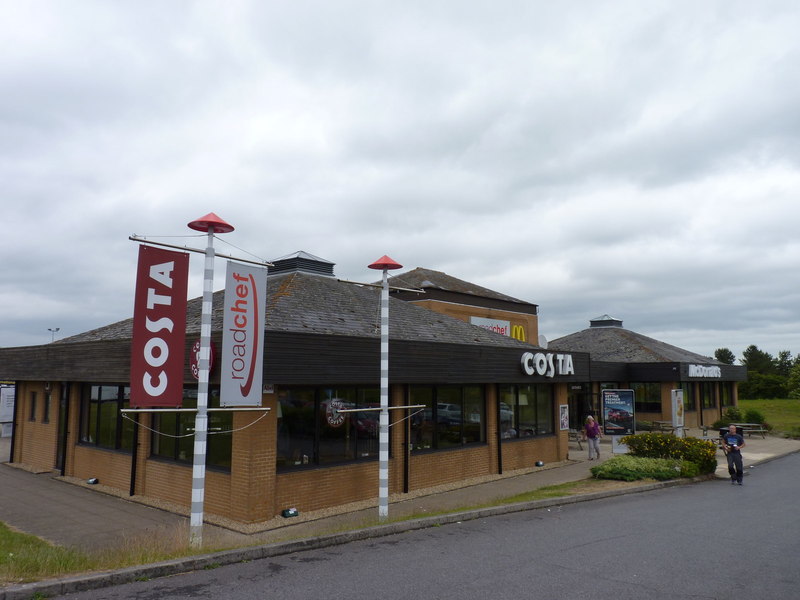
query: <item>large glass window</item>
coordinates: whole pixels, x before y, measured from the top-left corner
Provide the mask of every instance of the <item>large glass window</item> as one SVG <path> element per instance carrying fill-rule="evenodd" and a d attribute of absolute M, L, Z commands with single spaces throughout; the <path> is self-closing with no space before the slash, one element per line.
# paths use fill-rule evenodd
<path fill-rule="evenodd" d="M 699 384 L 700 386 L 700 390 L 702 401 L 702 405 L 704 409 L 716 408 L 716 402 L 714 390 L 715 384 L 710 382 L 703 382 Z"/>
<path fill-rule="evenodd" d="M 693 382 L 680 382 L 680 389 L 683 390 L 683 399 L 684 411 L 688 412 L 696 410 L 695 397 L 694 391 L 695 387 Z"/>
<path fill-rule="evenodd" d="M 379 388 L 344 387 L 340 388 L 286 388 L 278 390 L 278 415 L 277 469 L 283 470 L 312 465 L 337 464 L 350 461 L 374 459 L 378 457 L 379 411 L 349 412 L 338 412 L 342 410 L 380 407 Z"/>
<path fill-rule="evenodd" d="M 726 407 L 733 406 L 733 383 L 729 382 L 720 382 L 720 394 L 721 406 Z"/>
<path fill-rule="evenodd" d="M 129 419 L 123 419 L 120 409 L 129 407 L 130 387 L 123 385 L 96 385 L 88 384 L 83 386 L 81 406 L 80 427 L 79 435 L 81 443 L 94 445 L 99 447 L 130 452 L 132 448 L 133 424 Z"/>
<path fill-rule="evenodd" d="M 468 444 L 485 442 L 485 399 L 482 386 L 411 386 L 409 404 L 414 405 L 424 405 L 424 409 L 415 409 L 411 421 L 411 450 L 441 449 L 457 447 Z"/>
<path fill-rule="evenodd" d="M 166 412 L 153 415 L 153 434 L 151 438 L 151 455 L 162 458 L 190 464 L 194 459 L 194 436 L 196 412 Z M 232 427 L 232 413 L 213 411 L 208 413 L 206 463 L 210 468 L 229 469 L 231 465 Z M 185 387 L 182 408 L 197 408 L 197 387 Z M 208 408 L 220 407 L 219 388 L 211 385 L 208 392 Z"/>
<path fill-rule="evenodd" d="M 635 401 L 635 408 L 636 412 L 662 413 L 661 390 L 661 384 L 657 382 L 650 382 L 644 383 L 639 382 L 629 384 L 634 391 Z"/>
<path fill-rule="evenodd" d="M 502 439 L 517 439 L 554 433 L 553 390 L 552 384 L 533 384 L 529 385 L 500 385 L 499 420 Z"/>

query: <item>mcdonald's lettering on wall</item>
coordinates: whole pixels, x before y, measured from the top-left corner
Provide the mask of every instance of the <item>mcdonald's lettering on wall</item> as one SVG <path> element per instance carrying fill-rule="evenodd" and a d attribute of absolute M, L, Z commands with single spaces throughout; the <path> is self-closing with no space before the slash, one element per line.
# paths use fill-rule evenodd
<path fill-rule="evenodd" d="M 511 337 L 518 340 L 523 342 L 527 341 L 526 339 L 526 335 L 524 326 L 520 325 L 513 325 L 511 331 Z"/>

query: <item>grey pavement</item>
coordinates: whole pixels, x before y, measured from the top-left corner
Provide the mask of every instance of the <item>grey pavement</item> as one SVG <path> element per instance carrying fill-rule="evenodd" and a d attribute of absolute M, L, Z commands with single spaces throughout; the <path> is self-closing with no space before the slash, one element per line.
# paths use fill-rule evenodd
<path fill-rule="evenodd" d="M 590 468 L 599 463 L 587 461 L 587 453 L 571 443 L 568 461 L 486 478 L 455 489 L 435 488 L 410 495 L 395 495 L 390 498 L 389 522 L 378 521 L 377 500 L 286 519 L 278 518 L 251 528 L 206 524 L 203 534 L 206 547 L 234 549 L 212 552 L 203 556 L 173 561 L 150 567 L 136 567 L 109 574 L 99 574 L 0 588 L 0 600 L 29 597 L 35 593 L 49 596 L 116 583 L 144 576 L 151 577 L 198 568 L 204 565 L 258 558 L 359 539 L 384 535 L 459 519 L 477 518 L 514 510 L 524 510 L 679 484 L 684 482 L 667 482 L 639 485 L 583 496 L 483 508 L 502 499 L 539 488 L 591 478 Z M 131 543 L 144 536 L 162 535 L 188 539 L 189 532 L 187 515 L 161 509 L 70 483 L 50 473 L 35 474 L 7 463 L 0 466 L 0 520 L 19 530 L 39 536 L 55 543 L 88 551 L 105 551 Z M 743 454 L 746 473 L 760 463 L 800 450 L 800 441 L 769 436 L 748 438 Z M 719 451 L 717 477 L 728 478 L 725 459 Z M 8 457 L 7 438 L 0 438 L 0 458 Z M 611 443 L 605 439 L 602 446 L 604 460 L 611 456 Z"/>

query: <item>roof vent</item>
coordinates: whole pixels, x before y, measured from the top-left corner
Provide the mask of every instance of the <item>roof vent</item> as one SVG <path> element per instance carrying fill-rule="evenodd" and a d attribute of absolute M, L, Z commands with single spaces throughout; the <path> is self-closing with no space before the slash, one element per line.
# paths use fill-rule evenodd
<path fill-rule="evenodd" d="M 623 321 L 612 317 L 607 314 L 603 315 L 590 320 L 590 328 L 601 327 L 616 327 L 623 328 Z"/>
<path fill-rule="evenodd" d="M 302 251 L 298 252 L 272 260 L 274 266 L 270 267 L 268 271 L 270 275 L 293 272 L 302 272 L 334 277 L 333 271 L 334 263 Z"/>

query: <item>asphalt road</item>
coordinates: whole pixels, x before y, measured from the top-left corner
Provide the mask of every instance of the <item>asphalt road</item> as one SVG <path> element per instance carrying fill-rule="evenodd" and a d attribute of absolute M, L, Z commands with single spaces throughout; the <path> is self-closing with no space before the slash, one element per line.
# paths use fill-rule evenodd
<path fill-rule="evenodd" d="M 741 488 L 719 480 L 606 499 L 477 520 L 339 546 L 73 595 L 64 598 L 149 599 L 217 598 L 242 599 L 277 597 L 286 600 L 375 598 L 388 599 L 517 599 L 521 598 L 596 599 L 745 599 L 749 598 L 794 599 L 800 594 L 800 519 L 796 508 L 800 490 L 800 454 L 796 453 L 752 469 Z"/>

